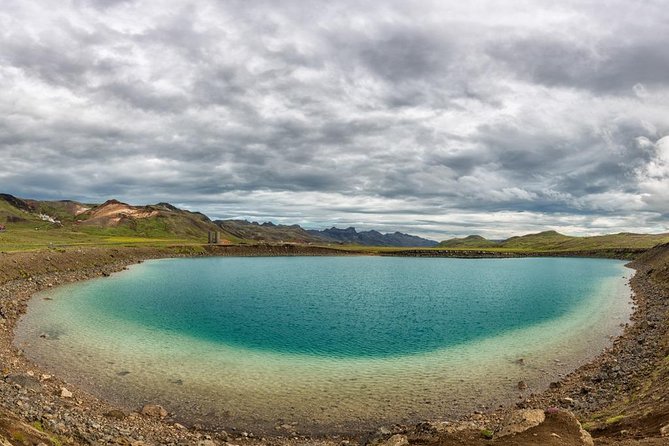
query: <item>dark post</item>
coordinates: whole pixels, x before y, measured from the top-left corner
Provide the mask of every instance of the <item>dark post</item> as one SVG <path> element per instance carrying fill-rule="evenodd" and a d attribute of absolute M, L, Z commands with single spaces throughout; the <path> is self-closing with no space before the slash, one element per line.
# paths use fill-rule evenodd
<path fill-rule="evenodd" d="M 220 242 L 220 232 L 218 231 L 209 231 L 208 234 L 208 243 L 211 244 L 219 244 Z"/>

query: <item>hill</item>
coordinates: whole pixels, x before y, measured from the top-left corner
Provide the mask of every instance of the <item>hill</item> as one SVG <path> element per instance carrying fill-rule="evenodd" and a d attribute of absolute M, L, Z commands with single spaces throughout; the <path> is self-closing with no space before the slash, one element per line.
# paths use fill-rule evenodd
<path fill-rule="evenodd" d="M 99 206 L 95 206 L 76 215 L 74 223 L 79 227 L 82 232 L 111 235 L 134 235 L 144 237 L 172 238 L 176 237 L 189 238 L 201 238 L 209 231 L 221 231 L 219 227 L 203 214 L 180 209 L 168 203 L 159 203 L 155 205 L 139 206 L 134 206 L 114 200 L 109 200 Z M 224 231 L 222 237 L 229 240 L 236 239 Z"/>
<path fill-rule="evenodd" d="M 36 216 L 32 215 L 30 207 L 27 202 L 11 195 L 7 194 L 0 194 L 0 222 L 5 223 L 16 223 L 32 221 L 37 221 Z"/>
<path fill-rule="evenodd" d="M 351 227 L 344 229 L 333 227 L 332 228 L 323 230 L 308 230 L 307 232 L 313 236 L 320 238 L 329 242 L 345 244 L 369 246 L 392 247 L 432 247 L 437 246 L 438 242 L 399 232 L 389 233 L 383 234 L 375 230 L 357 232 L 355 228 Z"/>
<path fill-rule="evenodd" d="M 213 222 L 224 231 L 240 239 L 259 241 L 274 242 L 307 243 L 322 243 L 323 239 L 314 236 L 298 225 L 278 225 L 271 222 L 260 223 L 243 220 L 217 220 Z"/>
<path fill-rule="evenodd" d="M 522 251 L 570 251 L 625 248 L 650 248 L 661 243 L 669 242 L 669 234 L 644 234 L 624 233 L 596 236 L 577 237 L 564 235 L 554 231 L 546 231 L 538 233 L 516 236 L 497 242 L 486 239 L 480 236 L 471 236 L 464 238 L 457 238 L 444 241 L 439 244 L 439 248 L 460 249 L 492 249 Z"/>
<path fill-rule="evenodd" d="M 48 216 L 55 220 L 62 222 L 70 222 L 74 221 L 75 217 L 88 210 L 95 205 L 89 205 L 70 200 L 50 201 L 43 201 L 26 199 L 25 201 L 30 208 L 31 212 Z"/>
<path fill-rule="evenodd" d="M 455 238 L 440 242 L 438 246 L 444 248 L 474 248 L 491 247 L 498 246 L 499 242 L 494 241 L 486 239 L 479 235 L 471 235 L 464 238 Z"/>

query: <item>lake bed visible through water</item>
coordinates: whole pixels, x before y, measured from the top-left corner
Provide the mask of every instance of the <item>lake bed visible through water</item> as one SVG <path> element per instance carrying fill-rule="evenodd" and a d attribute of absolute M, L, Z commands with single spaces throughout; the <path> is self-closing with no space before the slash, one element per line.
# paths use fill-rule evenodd
<path fill-rule="evenodd" d="M 283 257 L 215 258 L 150 260 L 113 276 L 69 285 L 35 295 L 17 328 L 15 343 L 23 349 L 27 357 L 76 385 L 131 410 L 148 403 L 160 403 L 181 419 L 217 427 L 276 433 L 275 426 L 297 422 L 296 431 L 316 433 L 350 432 L 385 423 L 400 423 L 452 416 L 514 400 L 521 394 L 543 390 L 553 381 L 591 359 L 611 344 L 611 336 L 619 335 L 631 312 L 628 280 L 631 274 L 622 261 L 578 258 L 442 259 L 376 257 Z M 517 390 L 521 380 L 527 384 L 528 390 Z"/>

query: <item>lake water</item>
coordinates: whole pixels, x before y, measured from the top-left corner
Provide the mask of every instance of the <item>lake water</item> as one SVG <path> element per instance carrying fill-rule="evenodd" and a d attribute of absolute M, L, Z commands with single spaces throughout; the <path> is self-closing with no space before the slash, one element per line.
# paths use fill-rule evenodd
<path fill-rule="evenodd" d="M 161 403 L 180 419 L 220 427 L 279 433 L 274 426 L 295 422 L 298 432 L 354 431 L 382 423 L 405 422 L 450 416 L 516 399 L 522 394 L 544 389 L 551 382 L 594 356 L 611 343 L 610 336 L 619 334 L 630 313 L 629 272 L 621 261 L 573 258 L 476 259 L 434 259 L 379 257 L 184 258 L 149 261 L 108 277 L 65 286 L 34 296 L 17 329 L 15 342 L 25 350 L 27 356 L 75 384 L 131 410 L 147 402 Z M 516 389 L 520 379 L 529 385 L 527 392 Z"/>

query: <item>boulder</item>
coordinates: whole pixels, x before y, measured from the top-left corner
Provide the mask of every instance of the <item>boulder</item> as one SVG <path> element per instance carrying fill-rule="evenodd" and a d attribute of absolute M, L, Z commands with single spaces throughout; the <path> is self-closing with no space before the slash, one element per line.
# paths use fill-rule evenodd
<path fill-rule="evenodd" d="M 10 374 L 4 379 L 8 383 L 13 384 L 23 388 L 37 392 L 41 390 L 42 387 L 38 379 L 33 376 L 26 374 Z"/>
<path fill-rule="evenodd" d="M 495 437 L 502 437 L 523 432 L 544 422 L 545 418 L 545 414 L 543 410 L 539 409 L 526 409 L 522 410 L 517 410 L 511 413 Z"/>
<path fill-rule="evenodd" d="M 407 437 L 408 436 L 399 434 L 394 434 L 396 435 L 393 435 L 389 438 L 381 445 L 385 446 L 408 446 L 409 442 Z"/>
<path fill-rule="evenodd" d="M 161 406 L 156 404 L 147 404 L 142 407 L 141 413 L 142 415 L 154 418 L 165 418 L 168 414 L 167 410 Z"/>
<path fill-rule="evenodd" d="M 662 437 L 669 437 L 669 424 L 667 424 L 660 429 L 660 433 Z"/>
<path fill-rule="evenodd" d="M 594 441 L 591 436 L 589 432 L 584 429 L 579 421 L 571 412 L 566 412 L 573 420 L 578 427 L 580 435 L 580 439 L 583 446 L 594 446 Z"/>

